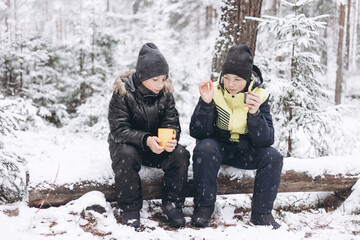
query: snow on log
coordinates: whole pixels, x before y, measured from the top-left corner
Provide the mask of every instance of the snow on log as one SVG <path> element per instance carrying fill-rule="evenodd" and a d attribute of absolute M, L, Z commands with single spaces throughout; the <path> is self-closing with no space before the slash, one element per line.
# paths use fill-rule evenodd
<path fill-rule="evenodd" d="M 30 187 L 28 205 L 32 207 L 39 207 L 43 201 L 43 206 L 58 206 L 63 205 L 82 196 L 84 194 L 91 191 L 98 191 L 103 192 L 108 202 L 116 201 L 115 185 L 111 184 L 100 184 L 96 182 L 84 181 L 75 184 L 58 186 L 52 187 L 48 184 L 40 186 Z M 332 191 L 337 191 L 351 188 L 356 182 L 358 178 L 359 174 L 349 175 L 334 175 L 326 174 L 319 176 L 313 177 L 305 172 L 286 171 L 282 173 L 280 186 L 279 187 L 279 192 L 309 192 Z M 240 179 L 231 179 L 219 173 L 218 182 L 218 195 L 229 194 L 252 193 L 254 181 L 253 177 L 246 176 Z M 156 199 L 161 198 L 162 188 L 162 182 L 161 178 L 142 179 L 143 199 Z M 187 197 L 193 197 L 193 181 L 189 179 L 187 186 L 186 193 Z"/>

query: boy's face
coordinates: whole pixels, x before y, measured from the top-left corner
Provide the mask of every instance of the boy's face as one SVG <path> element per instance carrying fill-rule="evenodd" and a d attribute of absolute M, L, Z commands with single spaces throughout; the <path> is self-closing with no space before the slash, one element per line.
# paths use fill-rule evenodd
<path fill-rule="evenodd" d="M 141 83 L 147 88 L 153 92 L 157 94 L 164 88 L 166 77 L 166 75 L 160 75 L 146 80 Z"/>
<path fill-rule="evenodd" d="M 225 74 L 223 78 L 225 87 L 229 92 L 230 94 L 234 94 L 233 95 L 238 93 L 244 89 L 247 83 L 248 82 L 244 79 L 236 75 L 232 74 Z"/>

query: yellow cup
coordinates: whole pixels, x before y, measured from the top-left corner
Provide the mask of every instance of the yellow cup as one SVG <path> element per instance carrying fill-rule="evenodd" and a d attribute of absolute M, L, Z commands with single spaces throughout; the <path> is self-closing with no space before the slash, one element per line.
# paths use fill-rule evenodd
<path fill-rule="evenodd" d="M 174 139 L 174 135 L 176 135 L 176 130 L 168 128 L 159 128 L 158 131 L 158 136 L 161 140 L 162 141 L 158 144 L 161 146 L 165 148 L 168 142 L 168 141 Z"/>

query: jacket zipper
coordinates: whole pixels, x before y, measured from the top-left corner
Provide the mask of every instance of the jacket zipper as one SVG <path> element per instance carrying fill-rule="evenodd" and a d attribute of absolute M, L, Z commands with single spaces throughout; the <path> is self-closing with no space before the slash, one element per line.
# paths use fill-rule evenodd
<path fill-rule="evenodd" d="M 144 99 L 142 99 L 142 102 L 145 115 L 147 122 L 147 127 L 148 125 L 147 131 L 150 132 L 150 122 L 147 111 L 145 106 Z"/>

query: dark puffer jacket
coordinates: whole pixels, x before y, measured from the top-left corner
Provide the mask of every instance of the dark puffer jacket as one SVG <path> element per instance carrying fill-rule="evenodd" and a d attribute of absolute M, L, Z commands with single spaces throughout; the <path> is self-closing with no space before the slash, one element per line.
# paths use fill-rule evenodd
<path fill-rule="evenodd" d="M 274 131 L 271 113 L 270 114 L 269 97 L 259 106 L 259 115 L 253 116 L 248 113 L 247 122 L 248 134 L 239 134 L 239 141 L 237 144 L 240 149 L 247 149 L 250 147 L 258 148 L 271 146 L 274 142 Z M 198 140 L 211 137 L 215 137 L 224 142 L 230 143 L 230 131 L 221 129 L 216 126 L 216 119 L 218 113 L 213 100 L 208 104 L 202 101 L 201 96 L 200 99 L 191 118 L 190 127 L 190 135 Z M 263 81 L 260 70 L 255 66 L 253 70 L 252 76 L 255 82 L 253 89 L 260 86 Z M 248 84 L 246 87 L 246 92 L 247 90 Z"/>
<path fill-rule="evenodd" d="M 110 102 L 108 116 L 110 131 L 108 141 L 113 141 L 117 143 L 126 143 L 131 144 L 144 151 L 150 150 L 146 145 L 147 136 L 157 136 L 157 132 L 158 128 L 171 128 L 176 130 L 177 134 L 177 140 L 179 140 L 181 130 L 179 122 L 179 116 L 175 104 L 174 98 L 172 94 L 173 88 L 172 83 L 170 79 L 166 80 L 164 89 L 157 95 L 142 85 L 135 77 L 134 72 L 128 71 L 116 79 L 114 85 L 114 91 Z"/>

